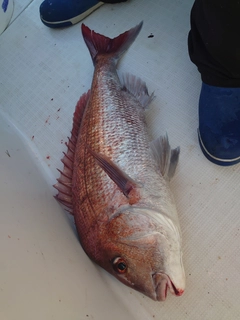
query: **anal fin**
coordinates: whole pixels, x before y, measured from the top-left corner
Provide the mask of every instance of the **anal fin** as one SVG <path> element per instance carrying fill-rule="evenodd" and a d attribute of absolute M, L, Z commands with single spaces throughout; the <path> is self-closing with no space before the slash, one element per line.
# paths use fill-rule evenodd
<path fill-rule="evenodd" d="M 129 73 L 124 73 L 119 75 L 120 81 L 123 87 L 123 90 L 125 90 L 132 94 L 140 103 L 144 109 L 148 107 L 151 102 L 155 97 L 153 92 L 150 96 L 145 82 L 138 77 L 133 75 Z"/>

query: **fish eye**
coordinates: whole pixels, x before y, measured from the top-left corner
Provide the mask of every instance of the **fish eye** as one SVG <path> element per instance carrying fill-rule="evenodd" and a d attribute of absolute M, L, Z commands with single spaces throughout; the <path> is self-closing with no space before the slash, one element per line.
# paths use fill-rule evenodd
<path fill-rule="evenodd" d="M 125 260 L 120 257 L 118 257 L 114 259 L 112 263 L 113 267 L 114 270 L 118 273 L 122 274 L 126 272 L 127 270 L 127 264 Z"/>

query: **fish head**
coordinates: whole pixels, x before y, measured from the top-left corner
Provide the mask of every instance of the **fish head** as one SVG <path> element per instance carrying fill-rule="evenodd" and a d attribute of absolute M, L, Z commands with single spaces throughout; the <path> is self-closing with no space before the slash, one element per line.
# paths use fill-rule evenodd
<path fill-rule="evenodd" d="M 169 223 L 152 219 L 152 215 L 159 214 L 151 210 L 151 215 L 147 214 L 149 210 L 140 208 L 131 208 L 120 213 L 108 222 L 107 239 L 102 246 L 103 251 L 102 254 L 103 259 L 99 264 L 124 284 L 140 292 L 156 301 L 163 301 L 166 299 L 168 290 L 174 295 L 179 296 L 183 294 L 185 287 L 185 276 L 182 261 L 181 240 L 177 229 Z"/>

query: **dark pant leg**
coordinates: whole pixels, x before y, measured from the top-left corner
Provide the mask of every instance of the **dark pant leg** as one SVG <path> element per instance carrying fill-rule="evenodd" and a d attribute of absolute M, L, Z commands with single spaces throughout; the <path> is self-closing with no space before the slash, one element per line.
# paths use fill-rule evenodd
<path fill-rule="evenodd" d="M 210 85 L 224 87 L 240 87 L 240 1 L 236 0 L 196 0 L 192 8 L 191 15 L 191 28 L 188 39 L 189 55 L 193 63 L 197 66 L 202 78 L 202 81 Z"/>

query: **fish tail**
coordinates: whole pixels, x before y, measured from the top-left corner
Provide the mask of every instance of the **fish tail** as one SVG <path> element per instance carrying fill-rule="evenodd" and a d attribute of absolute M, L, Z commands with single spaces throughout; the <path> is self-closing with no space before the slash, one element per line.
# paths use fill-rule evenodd
<path fill-rule="evenodd" d="M 98 56 L 107 54 L 113 56 L 117 62 L 124 53 L 131 45 L 134 41 L 139 33 L 143 25 L 143 21 L 133 28 L 127 31 L 112 39 L 105 36 L 97 33 L 89 29 L 86 25 L 82 24 L 81 29 L 82 27 L 82 35 L 91 55 L 94 64 L 95 64 Z"/>

